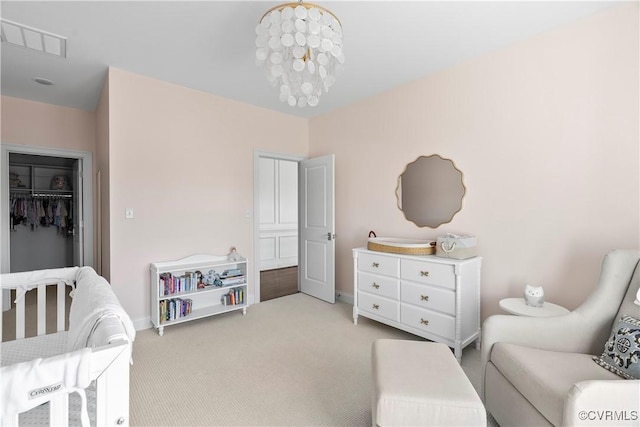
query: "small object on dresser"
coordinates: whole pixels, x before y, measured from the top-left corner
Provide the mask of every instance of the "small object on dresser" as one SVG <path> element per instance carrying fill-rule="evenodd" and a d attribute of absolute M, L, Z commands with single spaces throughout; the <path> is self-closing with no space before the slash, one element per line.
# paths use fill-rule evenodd
<path fill-rule="evenodd" d="M 527 284 L 524 290 L 524 296 L 525 304 L 534 307 L 542 307 L 544 303 L 544 292 L 542 286 L 534 286 Z"/>
<path fill-rule="evenodd" d="M 436 256 L 445 258 L 458 259 L 465 259 L 475 257 L 477 254 L 477 240 L 476 236 L 470 235 L 459 235 L 449 233 L 437 237 Z"/>
<path fill-rule="evenodd" d="M 378 238 L 374 231 L 370 231 L 367 246 L 367 250 L 399 254 L 421 256 L 432 255 L 435 251 L 436 241 L 401 238 Z"/>

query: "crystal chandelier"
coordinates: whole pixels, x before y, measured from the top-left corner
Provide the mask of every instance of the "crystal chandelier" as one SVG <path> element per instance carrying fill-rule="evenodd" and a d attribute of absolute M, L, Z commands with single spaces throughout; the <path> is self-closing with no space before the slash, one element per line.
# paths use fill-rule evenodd
<path fill-rule="evenodd" d="M 316 106 L 323 91 L 327 91 L 335 82 L 335 74 L 341 70 L 345 58 L 342 48 L 342 30 L 341 23 L 333 13 L 322 7 L 301 1 L 297 3 L 287 3 L 274 7 L 265 13 L 256 27 L 256 63 L 265 70 L 267 78 L 272 85 L 280 88 L 280 100 L 294 107 Z"/>

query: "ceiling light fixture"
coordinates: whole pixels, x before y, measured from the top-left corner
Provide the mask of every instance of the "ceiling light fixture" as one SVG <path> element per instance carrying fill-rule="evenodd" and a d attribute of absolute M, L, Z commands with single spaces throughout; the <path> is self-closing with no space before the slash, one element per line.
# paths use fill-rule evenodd
<path fill-rule="evenodd" d="M 337 17 L 330 11 L 317 5 L 301 1 L 297 3 L 287 3 L 274 7 L 265 13 L 256 27 L 256 63 L 265 70 L 268 81 L 274 86 L 280 88 L 280 100 L 294 107 L 316 106 L 323 91 L 327 92 L 335 82 L 335 76 L 341 69 L 345 59 L 342 47 L 342 26 Z"/>
<path fill-rule="evenodd" d="M 33 79 L 35 82 L 42 85 L 49 86 L 55 84 L 51 80 L 44 78 L 37 77 Z"/>

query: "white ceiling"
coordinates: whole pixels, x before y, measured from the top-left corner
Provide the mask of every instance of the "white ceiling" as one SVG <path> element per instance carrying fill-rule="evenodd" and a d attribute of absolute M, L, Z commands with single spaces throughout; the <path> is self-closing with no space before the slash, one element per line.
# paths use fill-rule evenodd
<path fill-rule="evenodd" d="M 320 1 L 321 5 L 330 9 L 342 22 L 344 35 L 345 67 L 329 93 L 323 95 L 318 106 L 301 108 L 289 106 L 278 99 L 279 90 L 270 86 L 261 70 L 255 64 L 255 25 L 266 11 L 281 2 L 264 1 L 41 1 L 0 1 L 0 16 L 5 19 L 67 37 L 67 59 L 1 43 L 1 90 L 3 95 L 87 110 L 94 110 L 109 66 L 170 82 L 262 107 L 304 117 L 313 117 L 465 61 L 484 53 L 510 45 L 556 27 L 570 23 L 620 3 L 611 1 L 495 1 Z M 42 86 L 32 80 L 37 77 L 53 80 L 54 86 Z"/>

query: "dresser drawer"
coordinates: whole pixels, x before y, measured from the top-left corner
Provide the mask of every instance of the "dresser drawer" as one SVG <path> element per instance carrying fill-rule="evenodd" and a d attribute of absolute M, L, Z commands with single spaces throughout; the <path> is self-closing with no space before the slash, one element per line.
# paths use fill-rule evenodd
<path fill-rule="evenodd" d="M 401 305 L 401 323 L 411 327 L 426 331 L 452 340 L 455 338 L 455 317 L 438 313 L 425 309 L 419 308 L 403 303 Z"/>
<path fill-rule="evenodd" d="M 398 258 L 365 253 L 361 253 L 358 257 L 358 270 L 395 277 L 399 277 L 399 260 Z"/>
<path fill-rule="evenodd" d="M 396 321 L 399 321 L 399 302 L 382 297 L 368 294 L 364 292 L 358 292 L 358 310 L 364 311 Z"/>
<path fill-rule="evenodd" d="M 455 290 L 455 279 L 454 266 L 450 265 L 403 259 L 401 261 L 401 278 L 412 281 L 444 287 Z"/>
<path fill-rule="evenodd" d="M 399 299 L 399 279 L 362 272 L 358 272 L 358 290 L 368 292 L 373 294 L 387 297 L 395 300 Z"/>
<path fill-rule="evenodd" d="M 400 290 L 401 301 L 421 307 L 438 311 L 446 314 L 455 315 L 455 292 L 451 290 L 441 288 L 428 285 L 421 285 L 402 281 Z"/>

